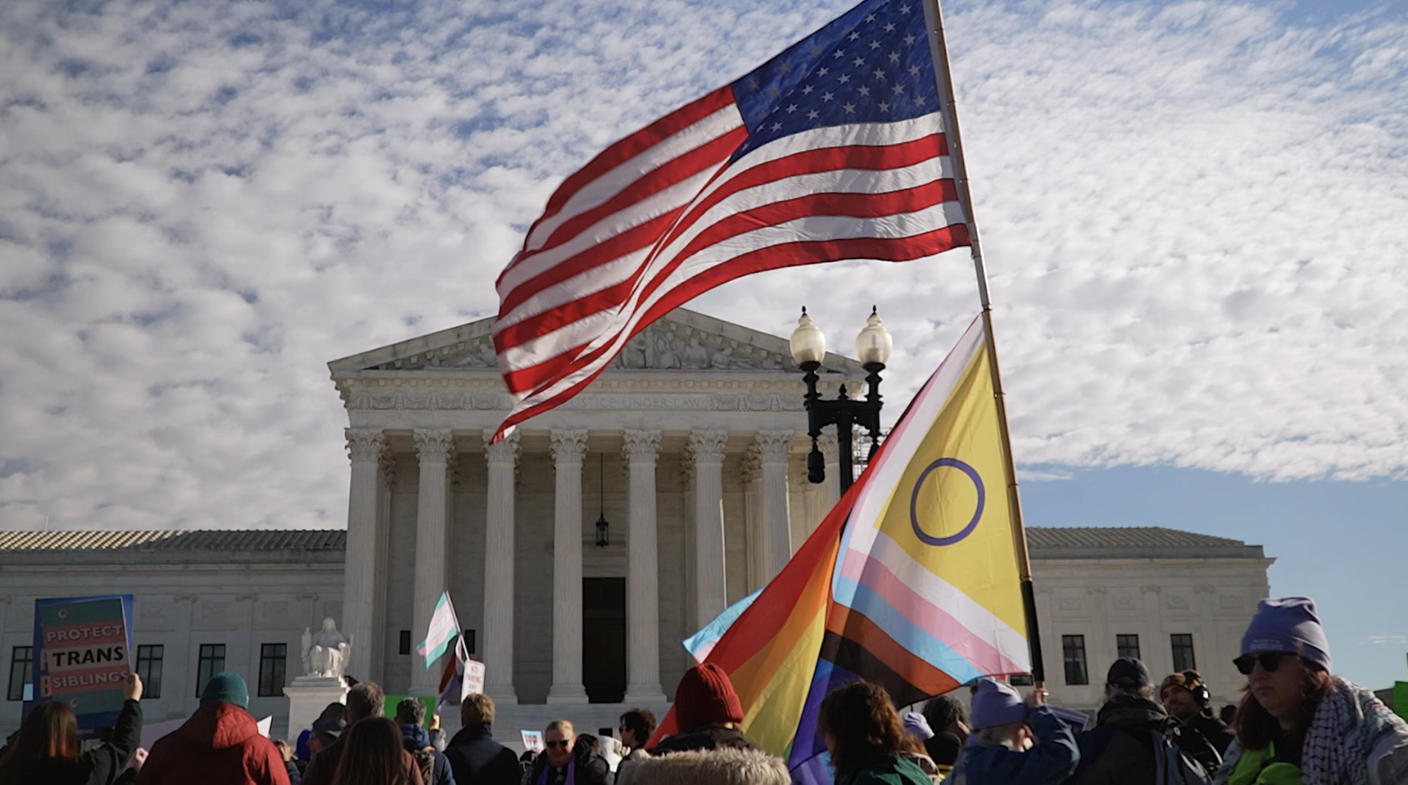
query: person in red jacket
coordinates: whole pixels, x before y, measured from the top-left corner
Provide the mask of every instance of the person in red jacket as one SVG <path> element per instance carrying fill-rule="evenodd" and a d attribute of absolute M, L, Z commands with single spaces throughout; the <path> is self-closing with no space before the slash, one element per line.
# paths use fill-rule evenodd
<path fill-rule="evenodd" d="M 202 785 L 289 785 L 289 778 L 282 757 L 273 742 L 261 735 L 254 719 L 246 710 L 249 698 L 246 682 L 238 674 L 226 672 L 214 675 L 203 689 L 199 709 L 176 731 L 156 741 L 138 775 L 137 785 L 186 785 L 193 782 Z"/>

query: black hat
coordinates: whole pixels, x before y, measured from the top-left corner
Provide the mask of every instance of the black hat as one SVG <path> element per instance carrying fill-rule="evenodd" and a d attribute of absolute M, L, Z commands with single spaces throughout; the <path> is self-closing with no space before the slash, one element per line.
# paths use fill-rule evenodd
<path fill-rule="evenodd" d="M 347 725 L 344 714 L 345 706 L 341 703 L 330 703 L 323 711 L 318 718 L 312 725 L 312 731 L 334 739 L 338 738 Z"/>
<path fill-rule="evenodd" d="M 1138 689 L 1152 685 L 1152 679 L 1149 671 L 1143 662 L 1136 658 L 1130 657 L 1124 657 L 1116 660 L 1110 667 L 1107 678 L 1107 684 L 1119 686 L 1128 689 Z"/>

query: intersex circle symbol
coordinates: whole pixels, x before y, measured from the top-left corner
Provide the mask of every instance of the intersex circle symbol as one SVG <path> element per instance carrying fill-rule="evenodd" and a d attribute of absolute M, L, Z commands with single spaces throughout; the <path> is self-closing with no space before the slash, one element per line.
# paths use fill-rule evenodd
<path fill-rule="evenodd" d="M 916 536 L 924 543 L 934 546 L 946 546 L 954 544 L 964 539 L 974 531 L 982 517 L 985 503 L 985 488 L 980 476 L 976 470 L 968 464 L 960 460 L 952 458 L 941 458 L 930 464 L 921 474 L 916 482 L 911 495 L 910 513 L 911 523 Z M 925 532 L 918 519 L 917 508 L 918 497 L 925 481 L 931 473 L 942 467 L 956 468 L 967 475 L 974 484 L 977 495 L 977 504 L 972 518 L 965 528 L 953 535 L 942 537 L 935 537 Z"/>

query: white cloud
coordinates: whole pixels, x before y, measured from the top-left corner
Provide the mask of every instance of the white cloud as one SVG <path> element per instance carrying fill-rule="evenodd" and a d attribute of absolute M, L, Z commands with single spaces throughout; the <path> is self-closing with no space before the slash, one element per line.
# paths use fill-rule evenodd
<path fill-rule="evenodd" d="M 843 7 L 736 2 L 415 4 L 110 2 L 83 13 L 35 0 L 0 4 L 0 11 L 0 298 L 0 526 L 226 526 L 338 526 L 345 516 L 344 418 L 324 362 L 493 312 L 493 280 L 556 183 L 611 140 L 750 68 Z M 1165 462 L 1272 478 L 1402 476 L 1408 468 L 1408 362 L 1404 358 L 1408 192 L 1408 30 L 1400 19 L 1367 15 L 1327 29 L 1297 28 L 1257 5 L 1059 3 L 966 5 L 947 20 L 979 220 L 984 231 L 1018 457 L 1040 467 Z M 906 266 L 852 263 L 770 274 L 708 294 L 696 307 L 785 336 L 802 297 L 843 348 L 874 301 L 897 338 L 888 399 L 900 401 L 940 359 L 977 308 L 971 273 L 961 252 Z"/>

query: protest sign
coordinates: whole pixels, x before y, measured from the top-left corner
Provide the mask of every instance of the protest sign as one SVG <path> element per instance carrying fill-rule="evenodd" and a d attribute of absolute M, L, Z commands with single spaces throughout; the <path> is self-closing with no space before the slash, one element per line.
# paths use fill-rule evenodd
<path fill-rule="evenodd" d="M 522 730 L 520 731 L 523 744 L 526 750 L 536 753 L 542 753 L 545 749 L 543 735 L 541 731 L 534 731 Z"/>
<path fill-rule="evenodd" d="M 1393 710 L 1399 717 L 1408 720 L 1408 682 L 1396 681 L 1394 691 L 1394 699 Z"/>
<path fill-rule="evenodd" d="M 462 678 L 461 695 L 461 701 L 468 695 L 483 693 L 486 673 L 486 667 L 484 663 L 472 660 L 466 660 L 464 664 L 464 670 Z"/>
<path fill-rule="evenodd" d="M 130 633 L 133 614 L 132 595 L 100 596 L 35 600 L 33 686 L 36 700 L 61 700 L 75 711 L 80 731 L 90 731 L 114 725 L 124 700 L 123 691 L 127 676 L 132 670 Z"/>

